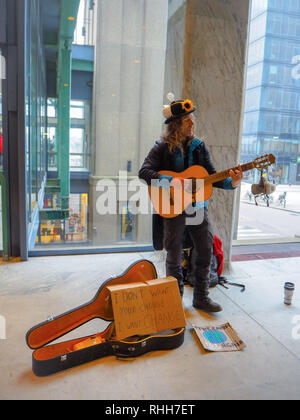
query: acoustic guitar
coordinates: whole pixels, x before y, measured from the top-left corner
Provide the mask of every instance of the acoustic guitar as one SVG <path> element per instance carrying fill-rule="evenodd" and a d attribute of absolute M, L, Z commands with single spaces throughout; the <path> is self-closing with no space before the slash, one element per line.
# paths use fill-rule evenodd
<path fill-rule="evenodd" d="M 207 201 L 211 197 L 213 190 L 213 183 L 224 180 L 229 177 L 229 171 L 239 169 L 236 167 L 210 175 L 204 167 L 198 165 L 194 165 L 180 173 L 171 171 L 159 171 L 159 175 L 171 176 L 174 178 L 184 178 L 184 186 L 181 188 L 170 186 L 169 179 L 153 180 L 152 185 L 148 187 L 151 201 L 156 212 L 161 216 L 165 218 L 173 218 L 184 212 L 191 204 Z M 257 158 L 254 161 L 241 165 L 242 172 L 246 172 L 255 168 L 261 170 L 275 163 L 275 155 L 268 154 Z"/>

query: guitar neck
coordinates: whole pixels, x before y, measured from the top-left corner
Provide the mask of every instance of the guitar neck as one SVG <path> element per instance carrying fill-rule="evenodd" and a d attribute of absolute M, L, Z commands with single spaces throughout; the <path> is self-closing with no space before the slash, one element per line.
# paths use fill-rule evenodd
<path fill-rule="evenodd" d="M 205 183 L 210 184 L 212 184 L 216 182 L 224 180 L 230 176 L 229 173 L 229 171 L 233 170 L 237 170 L 240 168 L 236 167 L 235 167 L 221 172 L 216 173 L 205 178 Z M 241 165 L 241 168 L 243 172 L 253 169 L 255 167 L 253 162 L 251 162 Z"/>

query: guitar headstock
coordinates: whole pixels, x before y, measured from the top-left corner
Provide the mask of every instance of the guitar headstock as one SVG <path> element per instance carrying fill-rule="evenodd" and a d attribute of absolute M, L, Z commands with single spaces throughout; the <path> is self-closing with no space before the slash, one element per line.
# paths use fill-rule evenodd
<path fill-rule="evenodd" d="M 272 154 L 266 154 L 266 155 L 256 158 L 253 162 L 255 168 L 259 169 L 263 169 L 275 163 L 276 159 L 274 155 Z"/>

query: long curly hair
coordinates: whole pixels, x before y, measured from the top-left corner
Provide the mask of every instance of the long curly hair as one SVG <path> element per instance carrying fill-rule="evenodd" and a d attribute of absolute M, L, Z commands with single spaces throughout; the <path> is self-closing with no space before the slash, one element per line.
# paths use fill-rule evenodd
<path fill-rule="evenodd" d="M 170 152 L 173 152 L 175 148 L 183 149 L 182 140 L 181 126 L 182 126 L 182 118 L 178 118 L 168 123 L 165 131 L 161 136 L 161 140 L 168 144 L 168 145 Z M 192 139 L 195 137 L 193 136 L 190 138 Z"/>

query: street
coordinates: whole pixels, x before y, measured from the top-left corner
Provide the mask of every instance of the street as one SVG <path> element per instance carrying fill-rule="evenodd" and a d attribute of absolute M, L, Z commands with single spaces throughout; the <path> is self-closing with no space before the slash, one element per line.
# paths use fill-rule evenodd
<path fill-rule="evenodd" d="M 239 216 L 238 233 L 237 240 L 263 239 L 296 238 L 298 237 L 300 242 L 300 186 L 296 185 L 284 185 L 276 186 L 276 191 L 271 195 L 272 199 L 269 208 L 263 200 L 258 200 L 259 206 L 255 205 L 253 197 L 249 200 L 247 193 L 251 191 L 251 184 L 242 183 L 241 190 L 241 199 Z M 278 197 L 286 190 L 286 204 L 285 208 L 278 201 Z"/>

